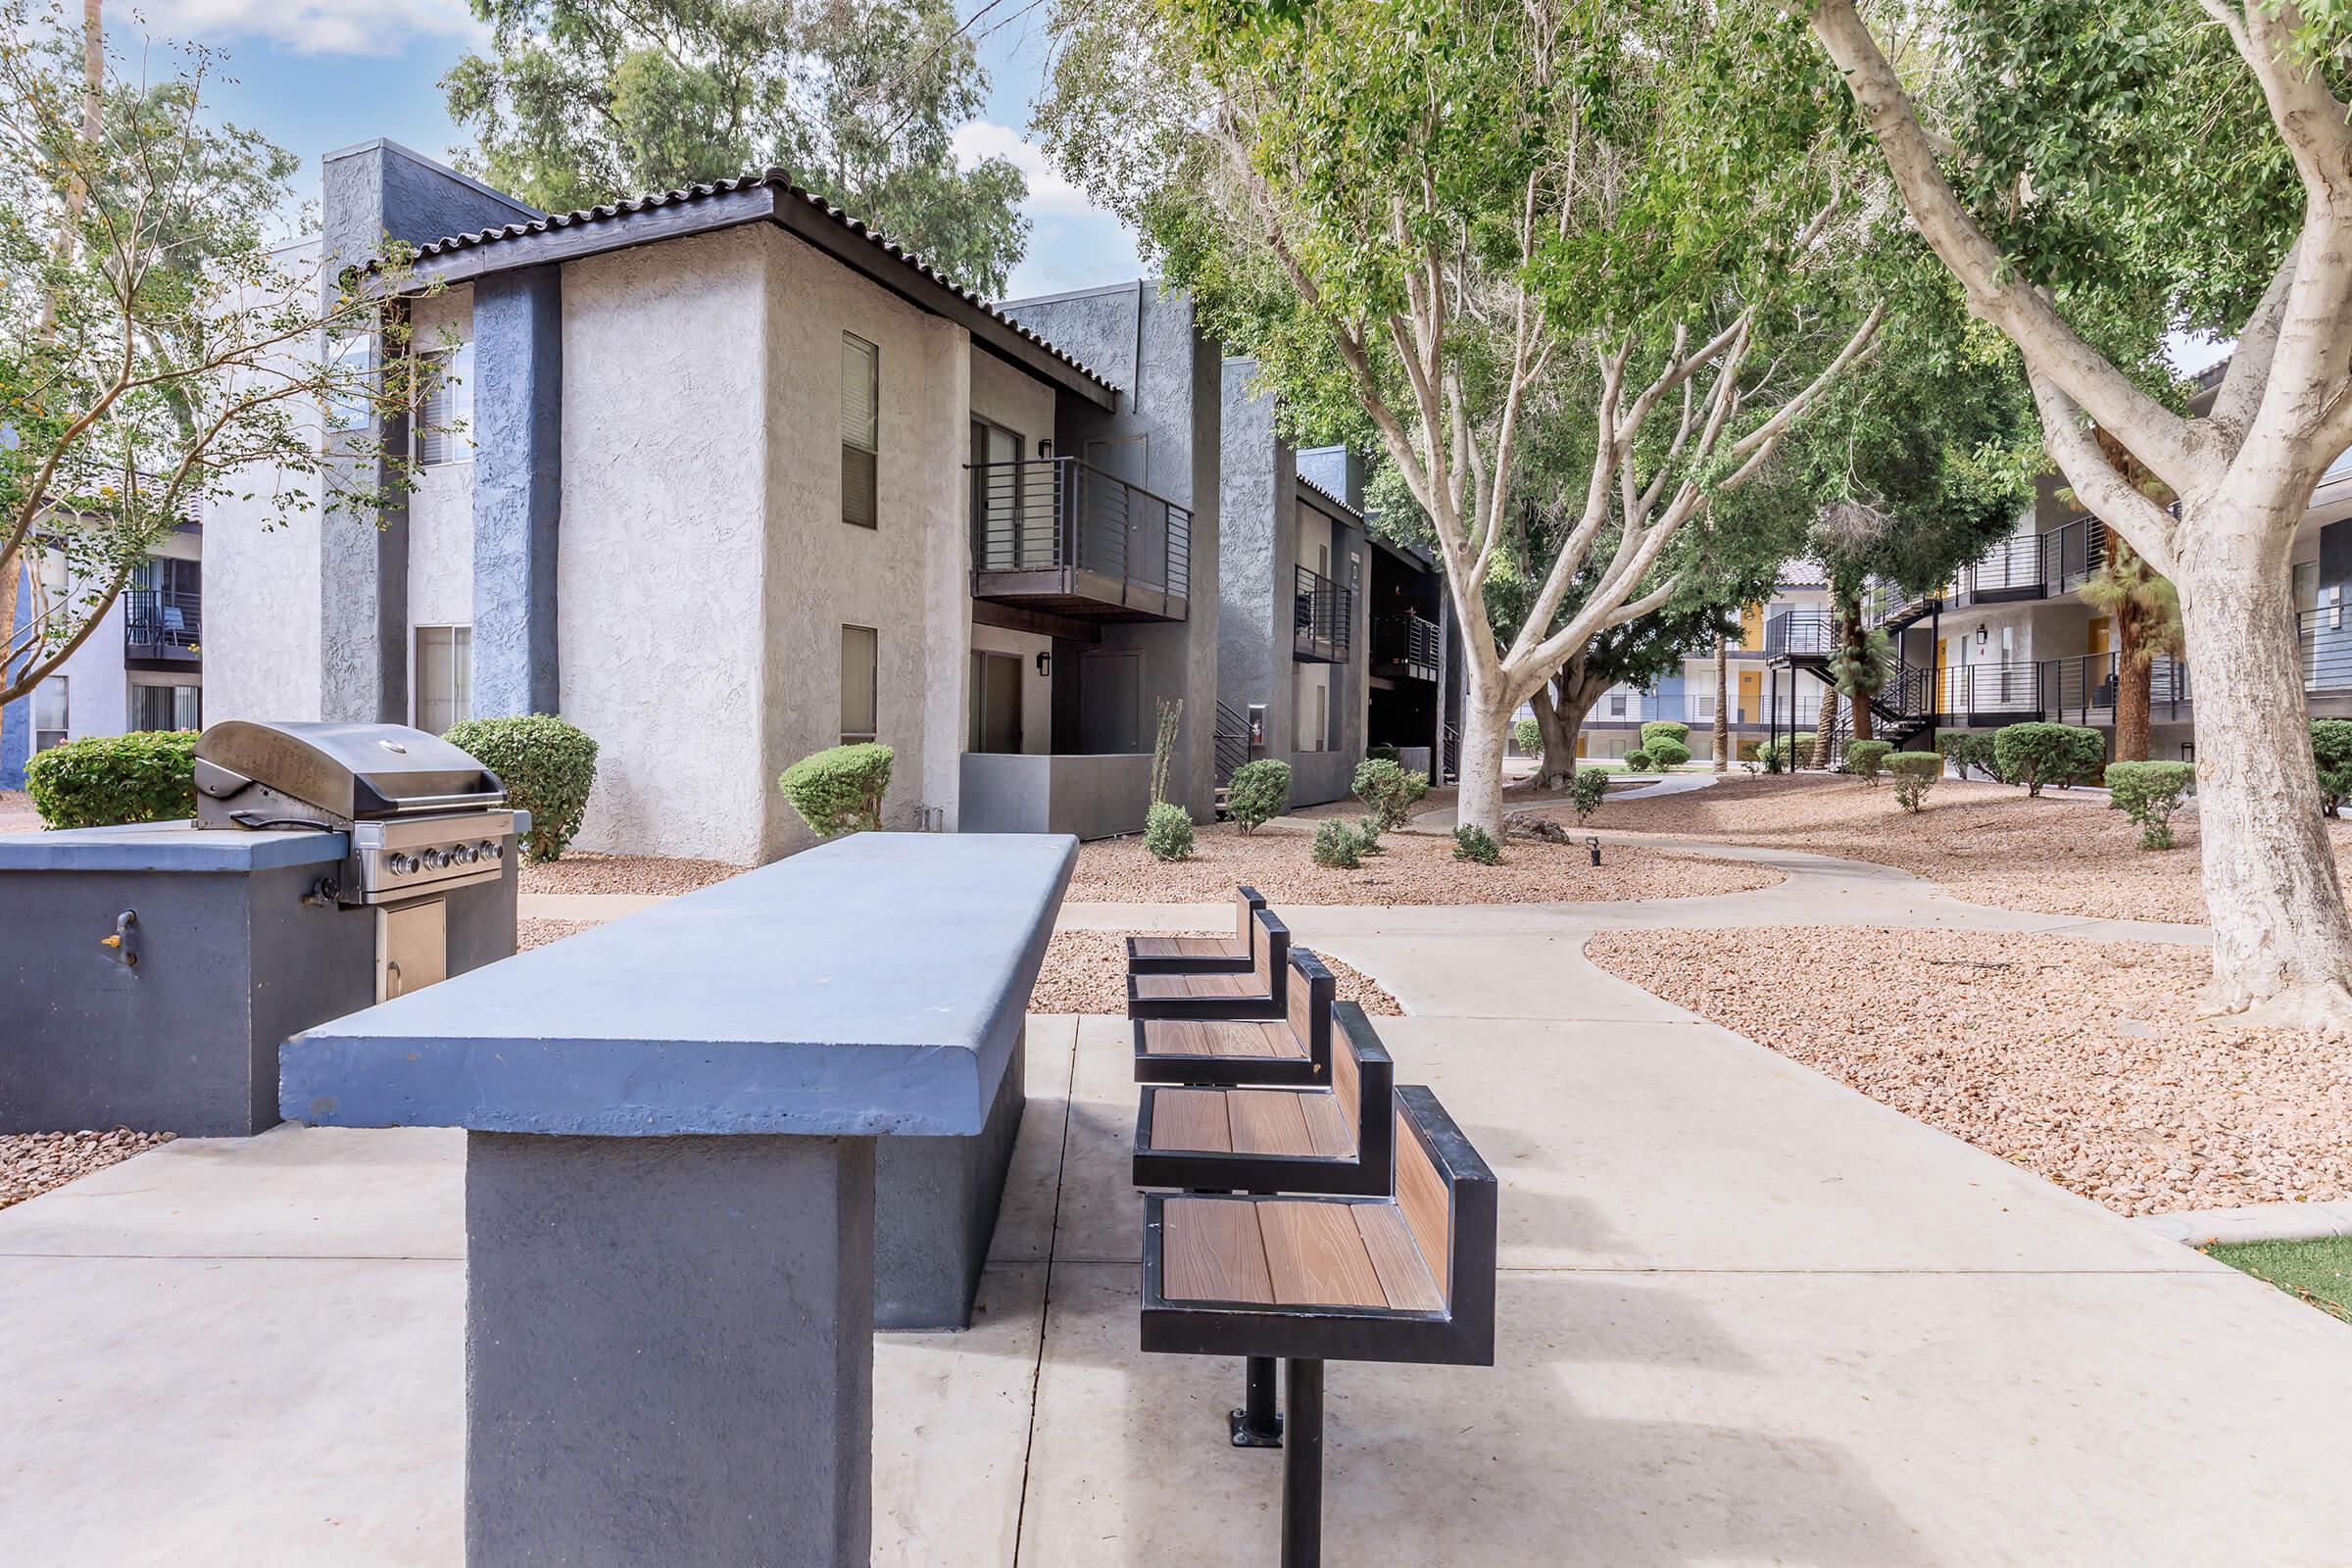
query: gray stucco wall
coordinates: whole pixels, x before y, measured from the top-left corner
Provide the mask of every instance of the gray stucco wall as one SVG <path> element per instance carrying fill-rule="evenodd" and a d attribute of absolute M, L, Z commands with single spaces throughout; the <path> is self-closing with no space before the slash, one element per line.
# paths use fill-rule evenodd
<path fill-rule="evenodd" d="M 1151 760 L 1150 754 L 1092 756 L 966 753 L 961 760 L 961 828 L 967 832 L 1067 833 L 1082 839 L 1099 839 L 1142 831 L 1149 795 Z"/>
<path fill-rule="evenodd" d="M 1276 585 L 1288 581 L 1296 545 L 1288 528 L 1276 528 L 1275 519 L 1293 514 L 1295 486 L 1289 449 L 1274 432 L 1274 398 L 1251 387 L 1257 367 L 1250 359 L 1228 359 L 1222 363 L 1220 407 L 1223 450 L 1220 518 L 1221 610 L 1219 639 L 1218 699 L 1245 717 L 1250 705 L 1265 705 L 1264 748 L 1267 755 L 1280 756 L 1291 746 L 1291 657 L 1287 638 L 1277 647 L 1277 625 L 1291 598 Z"/>
<path fill-rule="evenodd" d="M 553 265 L 484 277 L 473 289 L 474 356 L 472 522 L 472 710 L 479 717 L 557 711 L 560 702 L 556 594 L 562 471 L 563 330 L 561 269 Z"/>

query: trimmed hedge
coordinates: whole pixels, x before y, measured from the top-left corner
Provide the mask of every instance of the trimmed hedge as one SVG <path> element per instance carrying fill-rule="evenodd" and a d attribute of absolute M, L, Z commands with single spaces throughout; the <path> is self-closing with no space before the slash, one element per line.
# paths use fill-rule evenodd
<path fill-rule="evenodd" d="M 1396 829 L 1406 824 L 1412 806 L 1429 794 L 1429 779 L 1425 774 L 1405 771 L 1397 762 L 1380 759 L 1367 759 L 1357 766 L 1351 782 L 1352 793 L 1370 808 L 1382 829 Z"/>
<path fill-rule="evenodd" d="M 531 813 L 531 828 L 521 841 L 525 860 L 535 863 L 558 859 L 577 833 L 596 779 L 597 741 L 569 722 L 552 714 L 463 719 L 443 736 L 491 769 L 504 782 L 511 804 Z"/>
<path fill-rule="evenodd" d="M 2326 816 L 2336 817 L 2343 800 L 2352 799 L 2352 719 L 2323 718 L 2310 721 L 2311 736 L 2323 798 L 2323 811 Z"/>
<path fill-rule="evenodd" d="M 1649 754 L 1644 750 L 1637 748 L 1624 754 L 1622 760 L 1627 770 L 1634 772 L 1647 772 L 1652 770 L 1653 763 Z"/>
<path fill-rule="evenodd" d="M 1286 811 L 1292 786 L 1291 764 L 1275 759 L 1263 759 L 1243 764 L 1235 770 L 1228 785 L 1227 811 L 1241 832 L 1247 834 Z"/>
<path fill-rule="evenodd" d="M 1992 739 L 1993 759 L 2003 781 L 2025 785 L 2030 796 L 2037 796 L 2046 784 L 2071 785 L 2100 776 L 2106 764 L 2105 739 L 2094 729 L 2039 721 L 2008 725 L 1994 732 Z"/>
<path fill-rule="evenodd" d="M 2172 849 L 2176 842 L 2168 821 L 2194 784 L 2194 764 L 2180 761 L 2121 761 L 2108 764 L 2104 775 L 2112 808 L 2123 809 L 2141 830 L 2139 847 L 2144 850 Z"/>
<path fill-rule="evenodd" d="M 826 749 L 793 763 L 779 778 L 779 788 L 810 830 L 825 838 L 880 828 L 882 804 L 889 785 L 895 754 L 889 746 L 876 743 L 858 743 Z"/>
<path fill-rule="evenodd" d="M 1911 812 L 1919 811 L 1929 792 L 1944 775 L 1944 758 L 1938 753 L 1893 752 L 1885 759 L 1885 765 L 1893 782 L 1895 798 L 1902 808 Z"/>
<path fill-rule="evenodd" d="M 1334 818 L 1325 820 L 1318 826 L 1309 852 L 1315 864 L 1327 868 L 1355 869 L 1360 866 L 1363 848 L 1361 836 L 1354 826 L 1343 820 Z"/>
<path fill-rule="evenodd" d="M 197 737 L 194 731 L 149 731 L 70 741 L 35 754 L 25 768 L 26 790 L 47 827 L 61 829 L 184 819 L 194 815 L 193 749 Z"/>
<path fill-rule="evenodd" d="M 1640 729 L 1642 748 L 1655 757 L 1657 753 L 1656 742 L 1662 739 L 1687 747 L 1690 726 L 1686 723 L 1659 720 L 1642 722 Z"/>
<path fill-rule="evenodd" d="M 1544 751 L 1541 725 L 1533 717 L 1516 721 L 1513 726 L 1512 739 L 1517 750 L 1521 755 L 1531 758 L 1542 758 Z"/>
<path fill-rule="evenodd" d="M 1494 837 L 1484 829 L 1474 824 L 1465 823 L 1457 826 L 1454 832 L 1453 858 L 1490 866 L 1497 864 L 1500 858 L 1500 849 Z"/>
<path fill-rule="evenodd" d="M 1195 845 L 1195 827 L 1189 812 L 1181 806 L 1162 801 L 1153 803 L 1148 810 L 1144 838 L 1146 849 L 1158 860 L 1171 862 L 1191 858 Z"/>
<path fill-rule="evenodd" d="M 1972 769 L 1991 781 L 2000 782 L 2001 778 L 1993 754 L 1993 736 L 1986 734 L 1947 731 L 1938 735 L 1936 743 L 1938 754 L 1945 759 L 1958 778 L 1967 780 Z"/>
<path fill-rule="evenodd" d="M 1857 739 L 1848 741 L 1845 749 L 1844 767 L 1847 772 L 1861 777 L 1867 785 L 1875 787 L 1878 781 L 1881 765 L 1895 750 L 1891 743 L 1874 739 Z"/>
<path fill-rule="evenodd" d="M 1677 738 L 1661 734 L 1657 736 L 1644 736 L 1643 748 L 1653 765 L 1661 771 L 1669 771 L 1690 761 L 1691 755 L 1690 748 Z"/>
<path fill-rule="evenodd" d="M 1570 793 L 1578 820 L 1582 824 L 1601 806 L 1608 789 L 1608 777 L 1604 772 L 1591 768 L 1579 768 L 1570 779 Z"/>

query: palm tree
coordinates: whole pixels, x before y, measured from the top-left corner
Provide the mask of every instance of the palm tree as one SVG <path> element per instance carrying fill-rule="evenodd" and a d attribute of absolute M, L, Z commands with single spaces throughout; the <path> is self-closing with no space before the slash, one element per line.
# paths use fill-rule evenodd
<path fill-rule="evenodd" d="M 1728 687 L 1728 646 L 1725 638 L 1720 632 L 1716 639 L 1716 684 L 1714 709 L 1713 755 L 1714 770 L 1719 773 L 1728 771 L 1732 752 L 1730 718 L 1727 709 Z"/>
<path fill-rule="evenodd" d="M 2108 536 L 2108 556 L 2101 568 L 2082 589 L 2086 603 L 2111 619 L 2116 641 L 2115 760 L 2146 760 L 2149 755 L 2152 664 L 2159 653 L 2180 658 L 2182 632 L 2177 589 L 2112 530 Z"/>
<path fill-rule="evenodd" d="M 1872 699 L 1885 687 L 1891 674 L 1891 644 L 1885 631 L 1863 625 L 1857 606 L 1846 606 L 1839 611 L 1840 641 L 1829 663 L 1829 673 L 1837 692 L 1849 700 L 1852 717 L 1852 737 L 1857 740 L 1873 738 Z"/>

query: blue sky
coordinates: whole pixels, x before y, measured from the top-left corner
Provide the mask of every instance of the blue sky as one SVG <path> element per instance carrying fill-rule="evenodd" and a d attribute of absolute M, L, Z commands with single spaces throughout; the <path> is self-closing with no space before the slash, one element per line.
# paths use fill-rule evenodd
<path fill-rule="evenodd" d="M 484 34 L 461 0 L 151 0 L 139 8 L 149 32 L 158 37 L 197 39 L 228 56 L 211 97 L 220 116 L 255 128 L 303 157 L 309 168 L 300 184 L 306 197 L 316 194 L 318 158 L 327 151 L 383 135 L 440 159 L 462 140 L 446 114 L 437 79 Z M 997 5 L 979 25 L 981 54 L 993 80 L 983 117 L 958 134 L 958 150 L 972 157 L 1001 154 L 1019 164 L 1030 181 L 1028 256 L 1011 280 L 1015 296 L 1123 281 L 1139 271 L 1133 238 L 1114 218 L 1096 209 L 1050 169 L 1026 137 L 1030 108 L 1044 68 L 1043 6 Z M 110 15 L 114 44 L 127 56 L 135 50 L 129 6 Z M 957 0 L 967 16 L 985 0 Z"/>

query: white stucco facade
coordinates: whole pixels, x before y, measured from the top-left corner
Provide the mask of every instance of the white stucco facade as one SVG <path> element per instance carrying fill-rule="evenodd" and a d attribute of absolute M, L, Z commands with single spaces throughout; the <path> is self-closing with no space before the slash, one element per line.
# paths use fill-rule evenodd
<path fill-rule="evenodd" d="M 408 503 L 407 634 L 402 645 L 408 668 L 408 722 L 419 721 L 419 685 L 415 667 L 417 627 L 469 627 L 473 620 L 473 472 L 471 431 L 459 433 L 447 461 L 416 467 Z M 473 335 L 471 288 L 462 286 L 416 301 L 412 310 L 413 343 L 421 351 L 471 340 Z"/>

